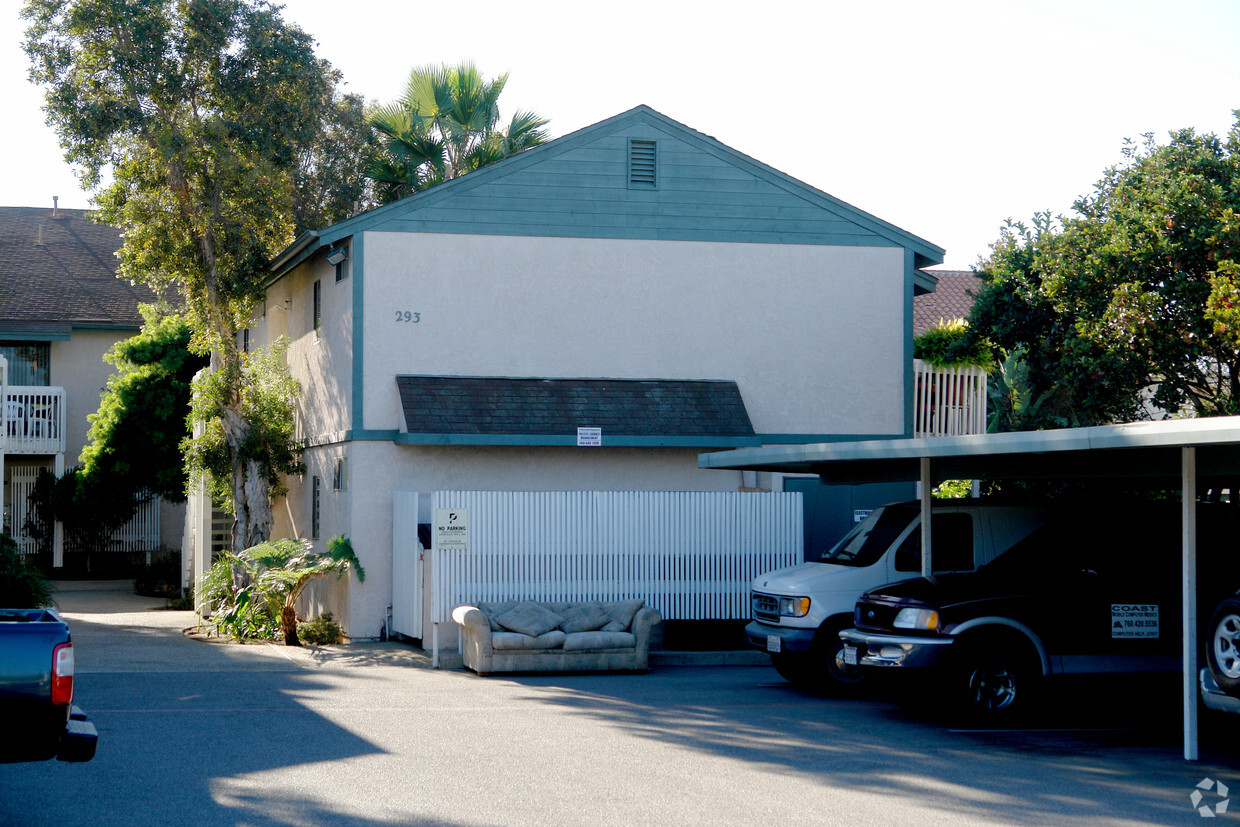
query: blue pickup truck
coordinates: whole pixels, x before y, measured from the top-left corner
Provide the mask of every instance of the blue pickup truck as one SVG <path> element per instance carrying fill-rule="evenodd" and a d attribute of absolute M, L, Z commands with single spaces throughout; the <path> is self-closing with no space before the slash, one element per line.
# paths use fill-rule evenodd
<path fill-rule="evenodd" d="M 98 736 L 96 729 L 79 708 L 73 705 L 74 679 L 74 653 L 68 626 L 53 608 L 0 609 L 0 722 L 0 763 L 56 759 L 79 762 L 91 760 L 95 754 Z"/>

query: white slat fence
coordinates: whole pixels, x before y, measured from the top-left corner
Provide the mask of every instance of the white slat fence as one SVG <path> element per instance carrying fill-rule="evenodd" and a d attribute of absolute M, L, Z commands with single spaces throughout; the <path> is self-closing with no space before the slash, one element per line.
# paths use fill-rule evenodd
<path fill-rule="evenodd" d="M 921 360 L 914 360 L 914 438 L 984 434 L 987 427 L 987 375 L 984 370 L 974 367 L 937 367 Z"/>
<path fill-rule="evenodd" d="M 468 549 L 433 550 L 431 621 L 447 622 L 454 606 L 515 599 L 558 601 L 644 599 L 667 620 L 743 619 L 749 617 L 749 584 L 757 574 L 800 562 L 804 550 L 801 493 L 593 492 L 491 492 L 439 491 L 433 495 L 433 508 L 468 509 Z"/>

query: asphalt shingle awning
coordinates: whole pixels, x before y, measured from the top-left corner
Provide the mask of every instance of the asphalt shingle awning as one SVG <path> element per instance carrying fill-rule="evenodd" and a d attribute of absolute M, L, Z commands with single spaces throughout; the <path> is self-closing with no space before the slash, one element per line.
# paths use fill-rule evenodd
<path fill-rule="evenodd" d="M 407 430 L 396 441 L 407 444 L 468 444 L 577 445 L 578 428 L 599 428 L 602 446 L 665 446 L 710 447 L 752 446 L 759 444 L 735 381 L 475 377 L 408 375 L 396 377 Z"/>

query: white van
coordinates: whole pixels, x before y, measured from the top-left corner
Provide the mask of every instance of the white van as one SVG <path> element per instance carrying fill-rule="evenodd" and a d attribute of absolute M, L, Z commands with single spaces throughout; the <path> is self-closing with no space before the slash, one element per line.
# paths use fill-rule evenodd
<path fill-rule="evenodd" d="M 839 631 L 852 627 L 853 610 L 862 592 L 892 582 L 921 576 L 920 503 L 908 502 L 885 505 L 872 513 L 818 559 L 756 576 L 751 589 L 752 621 L 744 629 L 749 643 L 768 652 L 777 671 L 787 680 L 827 691 L 847 689 L 862 680 L 857 670 L 844 664 Z M 994 559 L 1046 521 L 1045 508 L 986 504 L 975 500 L 938 500 L 932 506 L 932 564 L 935 573 L 970 571 Z"/>

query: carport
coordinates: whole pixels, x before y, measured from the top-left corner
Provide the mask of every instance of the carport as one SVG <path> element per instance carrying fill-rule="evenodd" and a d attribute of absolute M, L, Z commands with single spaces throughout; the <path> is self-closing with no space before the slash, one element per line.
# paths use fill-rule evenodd
<path fill-rule="evenodd" d="M 1198 488 L 1228 487 L 1240 480 L 1240 416 L 1203 419 L 1162 421 L 1047 431 L 914 439 L 908 438 L 752 448 L 705 454 L 699 456 L 699 467 L 707 469 L 735 469 L 817 474 L 828 485 L 912 480 L 920 483 L 923 539 L 923 576 L 931 572 L 930 492 L 935 484 L 950 479 L 1119 479 L 1164 484 L 1174 488 L 1177 477 L 1182 494 L 1183 743 L 1186 760 L 1198 759 L 1196 555 L 1196 504 Z"/>

